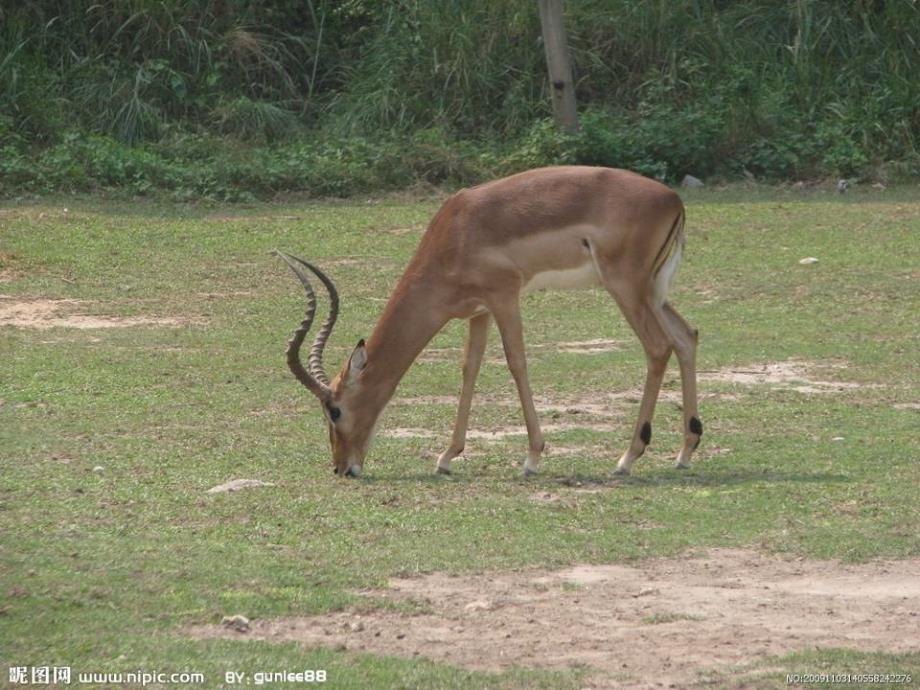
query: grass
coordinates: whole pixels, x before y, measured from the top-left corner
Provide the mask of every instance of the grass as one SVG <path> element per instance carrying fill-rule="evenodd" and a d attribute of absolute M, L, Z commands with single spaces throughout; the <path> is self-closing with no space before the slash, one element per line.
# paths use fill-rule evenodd
<path fill-rule="evenodd" d="M 609 491 L 575 494 L 571 480 L 606 480 L 628 439 L 638 403 L 620 400 L 610 433 L 580 429 L 547 434 L 549 446 L 576 448 L 575 454 L 548 456 L 537 479 L 522 480 L 523 438 L 471 442 L 449 482 L 432 475 L 435 457 L 449 438 L 453 407 L 439 404 L 393 404 L 382 426 L 433 429 L 437 439 L 379 437 L 359 482 L 334 479 L 317 407 L 286 372 L 283 345 L 302 314 L 303 298 L 287 269 L 266 252 L 274 246 L 309 257 L 333 275 L 343 295 L 343 315 L 326 356 L 332 370 L 370 328 L 437 203 L 393 200 L 362 203 L 288 204 L 203 208 L 67 199 L 10 206 L 0 211 L 0 273 L 5 296 L 86 299 L 85 309 L 114 316 L 167 316 L 189 319 L 184 326 L 86 330 L 0 328 L 0 641 L 3 665 L 66 665 L 85 671 L 150 669 L 199 671 L 216 687 L 227 670 L 328 669 L 331 687 L 485 688 L 578 687 L 582 672 L 471 673 L 442 664 L 274 644 L 189 640 L 181 629 L 238 612 L 253 618 L 322 612 L 354 604 L 361 588 L 383 586 L 391 575 L 625 561 L 706 546 L 736 546 L 849 561 L 920 556 L 917 451 L 917 331 L 920 210 L 915 188 L 847 194 L 741 190 L 687 194 L 690 240 L 673 302 L 701 332 L 700 369 L 789 360 L 811 362 L 822 379 L 863 384 L 831 394 L 806 394 L 783 388 L 704 382 L 701 414 L 707 430 L 693 470 L 673 470 L 680 416 L 674 403 L 659 403 L 652 446 L 630 478 Z M 531 347 L 533 389 L 561 399 L 634 389 L 645 374 L 640 348 L 609 298 L 597 291 L 530 295 L 524 304 L 529 345 L 597 338 L 623 340 L 621 350 L 589 356 Z M 768 668 L 811 671 L 855 666 L 920 674 L 920 656 L 803 650 L 802 654 L 770 662 Z M 503 365 L 485 365 L 471 423 L 475 429 L 521 424 L 510 381 Z M 459 389 L 459 361 L 425 360 L 411 369 L 396 396 L 450 396 Z M 274 482 L 276 487 L 209 496 L 207 488 L 239 476 Z M 453 323 L 431 346 L 462 347 L 463 327 Z M 786 687 L 782 674 L 764 673 L 756 687 Z M 549 504 L 529 500 L 543 490 L 571 499 Z M 501 357 L 494 331 L 487 358 Z M 679 389 L 673 366 L 664 389 Z M 719 677 L 713 686 L 732 687 L 732 678 Z"/>
<path fill-rule="evenodd" d="M 691 615 L 676 613 L 666 613 L 664 614 L 653 614 L 642 619 L 642 622 L 647 625 L 658 625 L 690 620 L 702 620 L 699 617 Z"/>

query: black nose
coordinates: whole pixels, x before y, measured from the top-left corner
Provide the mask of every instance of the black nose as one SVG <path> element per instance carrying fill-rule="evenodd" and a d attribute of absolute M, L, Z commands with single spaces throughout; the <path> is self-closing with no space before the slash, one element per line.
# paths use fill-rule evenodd
<path fill-rule="evenodd" d="M 338 468 L 336 466 L 333 471 L 336 476 L 339 472 Z"/>

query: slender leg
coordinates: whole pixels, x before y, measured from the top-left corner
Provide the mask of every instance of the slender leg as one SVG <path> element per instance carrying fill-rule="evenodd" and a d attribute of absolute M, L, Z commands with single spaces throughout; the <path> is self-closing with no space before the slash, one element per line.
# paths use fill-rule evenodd
<path fill-rule="evenodd" d="M 696 352 L 699 332 L 690 327 L 677 311 L 666 301 L 661 308 L 662 324 L 669 333 L 680 364 L 682 389 L 684 434 L 684 442 L 677 459 L 677 468 L 689 468 L 691 455 L 699 444 L 702 433 L 702 424 L 699 418 L 696 382 Z"/>
<path fill-rule="evenodd" d="M 651 440 L 652 432 L 651 423 L 663 378 L 672 350 L 669 334 L 660 325 L 653 306 L 644 298 L 629 297 L 621 291 L 617 292 L 608 288 L 614 296 L 626 318 L 638 336 L 647 356 L 647 374 L 637 420 L 631 443 L 617 464 L 616 473 L 626 475 L 630 473 L 633 464 L 644 452 Z"/>
<path fill-rule="evenodd" d="M 536 474 L 545 444 L 533 400 L 527 372 L 527 366 L 518 296 L 514 295 L 511 299 L 499 302 L 490 306 L 500 332 L 508 366 L 517 387 L 525 419 L 529 442 L 528 453 L 524 466 L 524 476 Z"/>
<path fill-rule="evenodd" d="M 464 358 L 461 393 L 450 445 L 440 456 L 437 463 L 437 472 L 443 474 L 450 474 L 450 466 L 451 460 L 461 454 L 464 448 L 475 382 L 479 372 L 485 349 L 491 316 L 488 312 L 472 317 L 469 322 L 469 332 L 466 344 Z"/>

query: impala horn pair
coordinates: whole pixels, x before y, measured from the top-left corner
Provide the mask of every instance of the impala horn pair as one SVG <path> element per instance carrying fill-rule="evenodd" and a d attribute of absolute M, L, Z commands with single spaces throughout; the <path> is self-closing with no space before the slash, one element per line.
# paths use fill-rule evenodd
<path fill-rule="evenodd" d="M 304 260 L 284 253 L 274 249 L 272 253 L 284 260 L 296 275 L 305 289 L 307 298 L 307 308 L 305 317 L 289 341 L 286 352 L 288 366 L 296 378 L 322 402 L 327 402 L 332 396 L 329 379 L 323 368 L 322 361 L 325 346 L 338 317 L 339 307 L 339 296 L 333 283 L 319 268 Z M 316 295 L 304 270 L 305 268 L 312 272 L 323 284 L 328 292 L 330 301 L 329 314 L 317 333 L 310 349 L 308 360 L 308 367 L 304 367 L 300 359 L 300 348 L 313 322 L 317 305 Z"/>

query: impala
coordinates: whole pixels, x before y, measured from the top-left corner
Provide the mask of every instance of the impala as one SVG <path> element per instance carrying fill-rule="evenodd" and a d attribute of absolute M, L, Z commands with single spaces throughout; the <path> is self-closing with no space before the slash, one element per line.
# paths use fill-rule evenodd
<path fill-rule="evenodd" d="M 698 336 L 666 299 L 684 247 L 684 207 L 678 195 L 662 184 L 625 170 L 573 166 L 535 169 L 455 193 L 437 211 L 368 340 L 361 340 L 331 382 L 323 368 L 323 351 L 339 312 L 339 298 L 333 282 L 313 264 L 279 252 L 304 285 L 308 303 L 306 316 L 287 346 L 287 362 L 293 374 L 321 403 L 329 433 L 334 469 L 338 475 L 359 476 L 379 417 L 406 371 L 436 333 L 451 319 L 469 320 L 458 409 L 450 444 L 438 458 L 436 472 L 450 474 L 450 462 L 463 452 L 474 385 L 483 357 L 489 323 L 494 317 L 522 407 L 529 441 L 524 474 L 534 474 L 545 446 L 528 379 L 520 304 L 521 293 L 533 289 L 603 287 L 611 295 L 640 340 L 647 358 L 647 374 L 632 441 L 618 463 L 616 473 L 627 474 L 651 441 L 651 420 L 671 351 L 677 353 L 682 383 L 683 441 L 676 466 L 686 468 L 703 432 L 697 409 L 695 356 Z M 316 312 L 316 298 L 306 273 L 313 273 L 329 292 L 330 312 L 314 339 L 305 368 L 298 354 Z"/>

